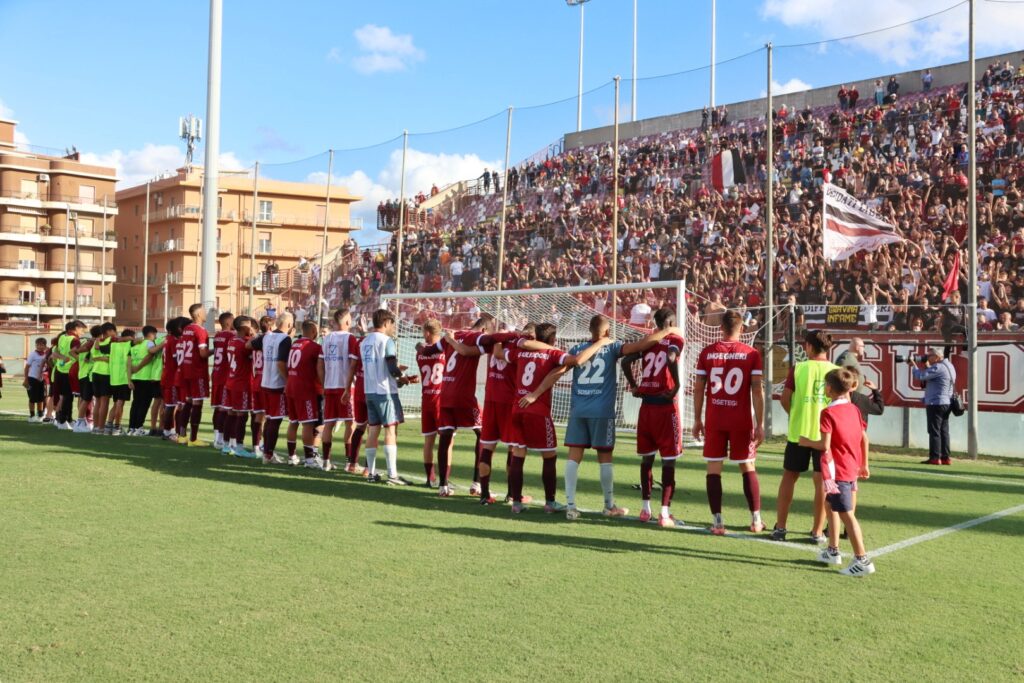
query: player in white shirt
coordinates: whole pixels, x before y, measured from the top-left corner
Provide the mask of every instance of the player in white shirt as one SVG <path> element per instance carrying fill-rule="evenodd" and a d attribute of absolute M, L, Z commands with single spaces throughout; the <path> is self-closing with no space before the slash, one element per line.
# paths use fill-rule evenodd
<path fill-rule="evenodd" d="M 393 485 L 407 485 L 406 481 L 397 474 L 397 426 L 400 422 L 401 406 L 397 403 L 399 382 L 402 372 L 397 360 L 397 348 L 393 337 L 396 326 L 394 314 L 385 309 L 379 309 L 373 315 L 373 329 L 360 344 L 360 356 L 363 369 L 368 421 L 366 456 L 369 481 L 381 481 L 381 476 L 376 474 L 376 457 L 380 434 L 384 431 L 384 448 L 388 474 L 387 483 Z"/>
<path fill-rule="evenodd" d="M 323 338 L 322 343 L 324 366 L 324 426 L 321 439 L 325 471 L 336 469 L 330 458 L 334 430 L 338 422 L 344 423 L 344 443 L 347 454 L 350 448 L 353 431 L 353 409 L 351 389 L 354 373 L 354 367 L 359 358 L 359 344 L 355 335 L 351 333 L 352 316 L 348 309 L 342 308 L 336 311 L 333 316 L 334 329 Z"/>
<path fill-rule="evenodd" d="M 290 332 L 293 328 L 293 316 L 289 313 L 283 313 L 276 319 L 276 329 L 247 342 L 246 347 L 263 353 L 263 365 L 261 387 L 264 395 L 265 423 L 263 434 L 264 452 L 263 460 L 266 465 L 281 461 L 273 452 L 277 442 L 281 421 L 288 415 L 284 390 L 287 378 L 287 362 L 291 344 Z M 290 464 L 299 465 L 297 455 Z"/>
<path fill-rule="evenodd" d="M 44 367 L 47 359 L 47 340 L 41 336 L 35 340 L 35 348 L 27 357 L 25 363 L 25 377 L 23 384 L 28 393 L 29 413 L 28 422 L 34 423 L 42 422 L 44 413 L 45 389 L 43 378 Z"/>

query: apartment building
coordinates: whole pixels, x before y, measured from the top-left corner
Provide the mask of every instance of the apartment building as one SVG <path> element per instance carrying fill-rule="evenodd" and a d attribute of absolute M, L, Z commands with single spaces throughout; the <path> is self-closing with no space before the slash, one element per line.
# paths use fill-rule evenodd
<path fill-rule="evenodd" d="M 14 144 L 17 121 L 0 119 L 0 327 L 50 326 L 75 317 L 91 323 L 114 317 L 116 310 L 112 294 L 115 241 L 113 230 L 118 210 L 115 198 L 115 169 L 80 163 L 77 151 L 61 155 Z"/>
<path fill-rule="evenodd" d="M 298 266 L 319 257 L 325 220 L 328 228 L 328 250 L 343 245 L 351 231 L 350 204 L 361 199 L 336 186 L 332 186 L 328 214 L 325 185 L 281 181 L 260 177 L 257 184 L 251 175 L 220 173 L 218 193 L 217 262 L 217 308 L 234 312 L 260 312 L 272 303 L 279 311 L 292 304 L 288 297 L 295 287 L 287 280 Z M 115 225 L 118 243 L 114 265 L 117 278 L 113 291 L 120 322 L 131 325 L 164 321 L 166 316 L 185 314 L 190 305 L 200 300 L 200 253 L 208 247 L 201 243 L 203 172 L 198 166 L 116 192 L 120 211 Z"/>

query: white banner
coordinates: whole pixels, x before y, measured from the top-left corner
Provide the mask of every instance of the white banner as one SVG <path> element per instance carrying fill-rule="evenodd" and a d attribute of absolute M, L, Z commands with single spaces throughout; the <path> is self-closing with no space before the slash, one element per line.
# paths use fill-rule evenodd
<path fill-rule="evenodd" d="M 825 183 L 823 190 L 823 255 L 829 261 L 844 260 L 861 251 L 873 251 L 884 245 L 901 241 L 894 227 L 874 214 L 865 204 L 837 186 Z"/>

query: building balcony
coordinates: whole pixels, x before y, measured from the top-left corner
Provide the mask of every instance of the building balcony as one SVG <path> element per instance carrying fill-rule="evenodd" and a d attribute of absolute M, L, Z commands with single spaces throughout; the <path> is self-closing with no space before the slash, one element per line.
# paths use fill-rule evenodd
<path fill-rule="evenodd" d="M 36 315 L 46 318 L 58 317 L 65 315 L 70 318 L 74 314 L 75 308 L 73 300 L 50 300 L 31 302 L 26 302 L 19 299 L 0 299 L 0 315 L 15 316 L 25 319 L 35 319 Z M 90 300 L 78 301 L 77 315 L 79 318 L 96 319 L 101 318 L 101 311 L 98 302 Z M 116 311 L 110 300 L 102 310 L 102 316 L 109 319 L 115 317 Z"/>
<path fill-rule="evenodd" d="M 112 198 L 108 198 L 104 207 L 104 200 L 95 198 L 52 194 L 47 192 L 26 192 L 7 190 L 0 190 L 0 206 L 14 206 L 44 210 L 67 210 L 91 214 L 114 216 L 118 215 L 117 203 Z"/>
<path fill-rule="evenodd" d="M 29 244 L 37 244 L 74 245 L 75 233 L 55 229 L 48 226 L 42 226 L 35 228 L 27 228 L 14 221 L 0 219 L 0 240 Z M 79 246 L 89 248 L 102 248 L 113 249 L 118 246 L 115 232 L 111 229 L 104 232 L 100 229 L 95 229 L 91 231 L 78 230 L 78 236 Z"/>
<path fill-rule="evenodd" d="M 270 214 L 262 213 L 256 214 L 256 222 L 258 226 L 282 226 L 305 227 L 314 227 L 322 229 L 324 225 L 324 218 L 313 215 L 294 215 L 280 214 L 275 212 Z M 328 229 L 351 231 L 357 229 L 332 219 L 328 224 Z M 244 209 L 242 213 L 241 222 L 245 224 L 252 224 L 253 213 Z"/>
<path fill-rule="evenodd" d="M 70 271 L 65 272 L 64 267 L 56 268 L 47 266 L 33 261 L 7 262 L 0 261 L 0 278 L 32 280 L 31 279 L 63 280 L 66 276 L 70 282 L 74 277 L 74 273 Z M 99 266 L 78 266 L 78 283 L 113 283 L 117 280 L 112 264 L 104 274 Z"/>
<path fill-rule="evenodd" d="M 181 271 L 174 271 L 176 272 L 151 275 L 146 279 L 149 286 L 159 287 L 166 283 L 172 286 L 191 287 L 196 286 L 200 278 L 194 273 L 188 273 Z M 236 284 L 233 279 L 222 273 L 217 276 L 217 287 L 225 287 Z"/>
<path fill-rule="evenodd" d="M 149 220 L 151 225 L 156 222 L 178 219 L 195 220 L 200 220 L 202 216 L 202 207 L 197 205 L 192 205 L 176 204 L 178 205 L 169 206 L 149 212 Z M 235 221 L 238 217 L 237 212 L 230 210 L 224 210 L 218 210 L 218 221 Z M 143 220 L 145 220 L 145 214 L 143 214 Z"/>
<path fill-rule="evenodd" d="M 196 253 L 197 250 L 193 247 L 188 246 L 183 238 L 150 242 L 149 247 L 149 253 L 153 254 L 175 252 L 181 252 Z M 227 255 L 233 253 L 234 244 L 225 244 L 218 240 L 217 247 L 217 251 L 219 255 Z"/>

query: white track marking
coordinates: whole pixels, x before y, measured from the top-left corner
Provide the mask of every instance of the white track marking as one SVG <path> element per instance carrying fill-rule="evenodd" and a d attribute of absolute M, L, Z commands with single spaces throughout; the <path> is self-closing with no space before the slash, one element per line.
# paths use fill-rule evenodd
<path fill-rule="evenodd" d="M 1014 480 L 955 473 L 934 471 L 926 471 L 872 464 L 871 470 L 881 470 L 912 475 L 928 476 L 979 482 L 1003 484 L 1024 487 L 1024 481 L 1018 481 Z M 780 456 L 768 455 L 758 455 L 758 459 L 762 459 L 778 461 L 782 461 L 784 458 Z"/>
<path fill-rule="evenodd" d="M 870 557 L 879 557 L 921 543 L 933 540 L 956 532 L 1019 513 L 1024 512 L 1024 505 L 1019 505 L 1001 511 L 917 536 L 892 544 L 883 547 L 868 553 Z"/>

